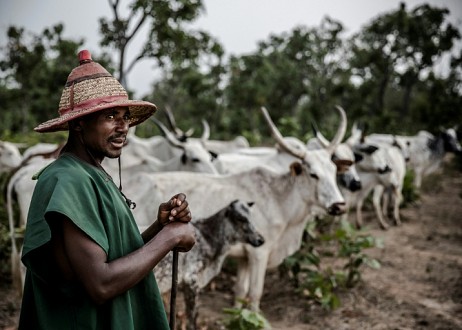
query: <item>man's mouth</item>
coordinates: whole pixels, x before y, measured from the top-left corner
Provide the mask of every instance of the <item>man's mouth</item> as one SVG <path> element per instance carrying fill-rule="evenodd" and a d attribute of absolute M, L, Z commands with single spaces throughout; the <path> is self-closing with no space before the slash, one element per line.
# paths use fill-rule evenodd
<path fill-rule="evenodd" d="M 114 147 L 118 148 L 122 148 L 124 144 L 125 140 L 124 136 L 119 138 L 114 138 L 109 140 L 111 141 L 109 141 Z"/>

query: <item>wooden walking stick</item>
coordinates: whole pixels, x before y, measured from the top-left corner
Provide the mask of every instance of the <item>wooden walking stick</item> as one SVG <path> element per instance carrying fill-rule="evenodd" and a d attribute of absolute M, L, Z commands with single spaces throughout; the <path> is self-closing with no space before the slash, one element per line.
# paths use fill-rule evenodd
<path fill-rule="evenodd" d="M 170 330 L 175 330 L 176 311 L 175 309 L 176 303 L 176 299 L 178 283 L 178 261 L 179 253 L 176 247 L 175 249 L 173 249 L 172 271 L 172 285 L 171 289 L 170 306 L 170 318 L 169 322 Z"/>

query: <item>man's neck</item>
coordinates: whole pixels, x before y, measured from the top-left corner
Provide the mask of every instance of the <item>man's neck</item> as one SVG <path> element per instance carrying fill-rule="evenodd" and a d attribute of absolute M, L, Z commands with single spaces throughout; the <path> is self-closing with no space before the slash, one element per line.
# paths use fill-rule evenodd
<path fill-rule="evenodd" d="M 92 154 L 88 147 L 84 145 L 82 141 L 77 137 L 73 138 L 75 139 L 70 138 L 67 145 L 64 151 L 72 154 L 77 157 L 83 161 L 95 166 L 101 166 L 101 163 L 104 158 L 105 157 L 96 157 L 98 156 Z"/>

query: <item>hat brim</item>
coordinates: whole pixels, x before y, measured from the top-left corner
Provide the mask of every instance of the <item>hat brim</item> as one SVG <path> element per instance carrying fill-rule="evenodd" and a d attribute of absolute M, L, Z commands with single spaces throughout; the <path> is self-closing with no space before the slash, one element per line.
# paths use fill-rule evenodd
<path fill-rule="evenodd" d="M 71 111 L 56 118 L 47 121 L 34 128 L 35 131 L 40 133 L 62 131 L 68 130 L 68 122 L 77 118 L 106 109 L 117 107 L 128 107 L 131 115 L 129 126 L 131 127 L 139 124 L 143 122 L 153 114 L 158 108 L 152 103 L 146 101 L 130 100 L 120 100 L 115 102 L 104 103 L 88 108 L 76 111 Z"/>

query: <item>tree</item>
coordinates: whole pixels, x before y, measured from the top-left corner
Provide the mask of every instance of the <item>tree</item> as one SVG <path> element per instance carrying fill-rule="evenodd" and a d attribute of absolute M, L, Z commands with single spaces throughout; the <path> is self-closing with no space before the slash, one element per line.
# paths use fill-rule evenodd
<path fill-rule="evenodd" d="M 414 89 L 432 70 L 437 60 L 441 59 L 442 55 L 450 51 L 453 47 L 455 40 L 460 39 L 460 34 L 446 19 L 449 12 L 446 8 L 441 9 L 427 5 L 421 5 L 410 11 L 406 10 L 405 4 L 401 3 L 400 8 L 380 16 L 362 29 L 357 35 L 352 38 L 352 51 L 351 66 L 356 76 L 360 78 L 361 83 L 358 91 L 363 94 L 364 103 L 363 107 L 367 108 L 364 113 L 372 116 L 389 118 L 389 124 L 399 126 L 415 124 L 411 116 L 412 94 Z"/>
<path fill-rule="evenodd" d="M 297 27 L 290 32 L 279 35 L 271 35 L 268 41 L 260 42 L 258 49 L 255 53 L 230 59 L 229 84 L 226 89 L 227 105 L 241 116 L 245 115 L 250 121 L 242 124 L 252 127 L 258 127 L 257 122 L 261 120 L 258 110 L 259 106 L 267 106 L 275 121 L 281 120 L 288 122 L 284 119 L 292 116 L 297 124 L 297 134 L 304 135 L 310 130 L 310 121 L 324 121 L 330 123 L 329 127 L 336 127 L 332 120 L 338 121 L 333 110 L 331 120 L 326 110 L 333 109 L 334 105 L 340 103 L 345 92 L 350 86 L 348 68 L 344 66 L 345 60 L 343 56 L 343 41 L 340 37 L 343 31 L 343 27 L 341 23 L 326 17 L 318 28 Z"/>
<path fill-rule="evenodd" d="M 194 21 L 199 15 L 203 7 L 202 0 L 134 0 L 128 5 L 130 12 L 127 18 L 121 18 L 120 0 L 108 0 L 114 16 L 111 20 L 100 18 L 100 31 L 103 36 L 101 46 L 111 47 L 118 52 L 117 56 L 118 68 L 117 72 L 119 81 L 126 87 L 126 77 L 137 63 L 143 59 L 154 59 L 161 68 L 169 65 L 176 66 L 186 66 L 197 62 L 203 53 L 210 52 L 221 57 L 223 53 L 220 45 L 206 32 L 188 30 L 186 24 Z M 126 52 L 131 41 L 142 32 L 143 28 L 147 28 L 147 37 L 142 47 L 134 58 L 127 64 Z"/>
<path fill-rule="evenodd" d="M 4 74 L 0 81 L 0 92 L 2 96 L 1 112 L 5 119 L 0 124 L 3 129 L 21 133 L 30 132 L 32 128 L 41 122 L 57 116 L 57 112 L 60 96 L 68 74 L 76 65 L 76 52 L 83 42 L 62 39 L 63 27 L 62 23 L 46 29 L 39 35 L 33 35 L 29 44 L 23 28 L 9 27 L 7 34 L 8 42 L 4 52 L 5 56 L 0 62 L 0 69 Z"/>

